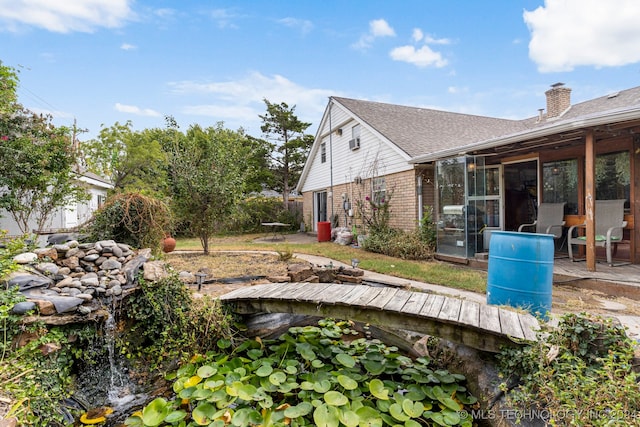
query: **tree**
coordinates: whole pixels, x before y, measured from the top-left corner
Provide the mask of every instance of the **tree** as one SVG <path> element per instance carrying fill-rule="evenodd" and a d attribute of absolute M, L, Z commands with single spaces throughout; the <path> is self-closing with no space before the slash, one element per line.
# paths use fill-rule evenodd
<path fill-rule="evenodd" d="M 305 130 L 312 124 L 300 121 L 295 114 L 295 106 L 290 108 L 286 103 L 273 104 L 264 98 L 268 113 L 259 116 L 263 122 L 261 129 L 266 138 L 274 141 L 271 158 L 273 171 L 277 179 L 275 189 L 282 192 L 285 209 L 287 208 L 292 183 L 296 183 L 299 179 L 306 159 L 313 143 L 313 136 L 304 134 Z"/>
<path fill-rule="evenodd" d="M 168 155 L 170 176 L 171 202 L 175 219 L 184 224 L 196 235 L 200 238 L 205 254 L 209 254 L 209 239 L 224 223 L 232 213 L 237 204 L 245 195 L 247 171 L 245 162 L 250 153 L 246 137 L 242 131 L 233 131 L 223 128 L 222 123 L 218 123 L 215 127 L 202 128 L 197 125 L 192 125 L 185 134 L 178 131 L 174 121 L 168 119 L 169 130 L 173 136 L 170 142 L 165 141 L 165 149 Z"/>
<path fill-rule="evenodd" d="M 18 104 L 15 94 L 17 86 L 17 75 L 13 69 L 0 65 L 0 162 L 0 208 L 4 208 L 16 222 L 23 233 L 30 233 L 29 224 L 35 221 L 37 229 L 43 229 L 58 208 L 86 199 L 88 195 L 76 179 L 77 156 L 73 148 L 70 129 L 62 127 L 56 129 L 51 122 L 51 117 L 36 114 Z"/>
<path fill-rule="evenodd" d="M 161 140 L 165 137 L 163 129 L 146 129 L 142 131 L 132 131 L 132 122 L 128 121 L 124 124 L 116 123 L 110 127 L 103 127 L 100 132 L 98 138 L 84 143 L 82 149 L 85 163 L 90 171 L 110 179 L 116 191 L 125 192 L 129 191 L 148 192 L 155 194 L 163 193 L 166 185 L 166 157 L 161 147 Z"/>

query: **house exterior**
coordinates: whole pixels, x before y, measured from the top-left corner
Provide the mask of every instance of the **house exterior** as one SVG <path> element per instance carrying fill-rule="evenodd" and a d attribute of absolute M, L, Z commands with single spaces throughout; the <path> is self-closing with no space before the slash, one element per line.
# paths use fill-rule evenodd
<path fill-rule="evenodd" d="M 90 219 L 93 213 L 103 204 L 106 199 L 108 190 L 113 189 L 113 185 L 109 182 L 100 176 L 90 172 L 84 172 L 78 175 L 78 181 L 84 185 L 90 197 L 88 201 L 83 201 L 58 209 L 51 218 L 49 222 L 44 230 L 35 230 L 36 226 L 35 222 L 30 225 L 30 231 L 42 235 L 57 232 L 74 230 L 81 225 Z M 8 236 L 20 236 L 23 234 L 17 224 L 6 211 L 0 209 L 0 228 L 6 230 Z"/>
<path fill-rule="evenodd" d="M 443 231 L 446 224 L 455 223 L 462 235 L 452 237 L 439 232 L 437 253 L 442 257 L 465 260 L 487 250 L 490 230 L 516 230 L 519 225 L 535 219 L 538 204 L 545 202 L 566 202 L 565 215 L 566 226 L 594 220 L 594 199 L 626 199 L 624 217 L 627 225 L 618 258 L 640 264 L 640 230 L 636 229 L 634 219 L 640 212 L 636 202 L 640 180 L 640 86 L 573 105 L 571 105 L 571 89 L 556 83 L 546 93 L 547 106 L 535 116 L 521 120 L 510 120 L 342 98 L 331 97 L 323 115 L 314 143 L 297 188 L 304 198 L 304 219 L 308 229 L 316 230 L 319 221 L 332 221 L 333 225 L 353 227 L 366 232 L 363 215 L 356 209 L 366 197 L 377 200 L 390 193 L 391 226 L 407 230 L 416 228 L 428 208 L 433 208 L 433 219 Z M 588 244 L 586 254 L 588 267 L 595 269 L 595 250 Z"/>

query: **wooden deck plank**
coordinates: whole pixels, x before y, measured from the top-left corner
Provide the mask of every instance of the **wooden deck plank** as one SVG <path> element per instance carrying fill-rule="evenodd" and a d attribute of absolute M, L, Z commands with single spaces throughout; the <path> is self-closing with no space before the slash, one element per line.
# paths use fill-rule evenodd
<path fill-rule="evenodd" d="M 221 296 L 221 300 L 232 299 L 239 300 L 237 299 L 258 298 L 263 293 L 270 292 L 271 286 L 274 284 L 271 283 L 267 284 L 262 284 L 240 288 L 228 293 Z"/>
<path fill-rule="evenodd" d="M 525 338 L 520 322 L 518 315 L 515 311 L 505 309 L 500 307 L 499 310 L 500 322 L 502 333 L 514 338 L 523 339 Z"/>
<path fill-rule="evenodd" d="M 370 307 L 371 302 L 380 295 L 380 291 L 387 288 L 369 286 L 365 285 L 358 285 L 368 288 L 366 293 L 362 294 L 359 298 L 352 300 L 352 303 L 357 306 L 366 307 Z"/>
<path fill-rule="evenodd" d="M 403 290 L 399 290 L 394 296 L 383 308 L 386 312 L 387 311 L 401 312 L 404 305 L 409 299 L 412 293 L 413 292 Z"/>
<path fill-rule="evenodd" d="M 537 339 L 537 335 L 536 331 L 540 330 L 540 326 L 538 320 L 533 316 L 529 314 L 520 314 L 519 317 L 520 323 L 526 340 L 530 341 L 534 341 Z"/>
<path fill-rule="evenodd" d="M 433 300 L 432 298 L 429 305 L 425 304 L 422 309 L 420 313 L 421 315 L 433 318 L 437 318 L 440 311 L 445 300 L 445 297 L 441 295 L 434 295 Z"/>
<path fill-rule="evenodd" d="M 351 285 L 355 289 L 349 293 L 341 303 L 351 305 L 355 305 L 353 306 L 359 305 L 358 302 L 363 296 L 369 294 L 371 287 L 364 285 Z"/>
<path fill-rule="evenodd" d="M 276 286 L 271 286 L 271 291 L 262 295 L 261 298 L 276 299 L 290 299 L 291 293 L 297 289 L 305 287 L 305 283 L 288 283 L 286 284 L 276 284 Z"/>
<path fill-rule="evenodd" d="M 458 320 L 462 303 L 462 300 L 458 298 L 446 297 L 442 307 L 439 314 L 438 313 L 438 318 L 443 320 L 450 321 L 456 321 Z"/>
<path fill-rule="evenodd" d="M 316 299 L 317 295 L 321 295 L 324 290 L 330 286 L 330 283 L 318 283 L 316 284 L 310 284 L 307 288 L 296 293 L 295 298 L 299 301 L 312 301 Z"/>
<path fill-rule="evenodd" d="M 459 317 L 457 322 L 468 325 L 475 327 L 479 327 L 480 323 L 480 304 L 474 301 L 464 300 L 463 299 L 462 303 Z"/>
<path fill-rule="evenodd" d="M 333 284 L 327 288 L 322 294 L 322 297 L 318 299 L 321 303 L 328 304 L 334 304 L 339 301 L 340 301 L 344 298 L 346 291 L 350 291 L 353 289 L 345 288 L 345 286 L 350 286 L 352 285 Z"/>
<path fill-rule="evenodd" d="M 501 334 L 502 330 L 500 322 L 499 309 L 495 306 L 485 305 L 481 305 L 480 308 L 479 318 L 480 324 L 479 323 L 480 328 L 496 333 Z"/>
<path fill-rule="evenodd" d="M 395 288 L 378 288 L 380 290 L 377 296 L 369 302 L 369 307 L 375 308 L 382 309 L 394 296 L 399 290 Z"/>
<path fill-rule="evenodd" d="M 421 311 L 423 306 L 432 295 L 424 292 L 413 292 L 409 299 L 402 308 L 402 313 L 413 314 L 417 314 Z"/>

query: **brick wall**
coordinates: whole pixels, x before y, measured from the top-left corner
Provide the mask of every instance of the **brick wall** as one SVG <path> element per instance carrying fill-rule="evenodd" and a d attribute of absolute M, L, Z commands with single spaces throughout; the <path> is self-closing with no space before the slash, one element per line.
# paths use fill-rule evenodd
<path fill-rule="evenodd" d="M 417 221 L 418 215 L 418 198 L 416 192 L 417 175 L 423 175 L 423 206 L 434 206 L 434 199 L 433 172 L 429 169 L 424 170 L 413 170 L 385 176 L 385 183 L 391 212 L 389 225 L 393 228 L 401 229 L 407 231 L 414 230 L 418 225 Z M 367 205 L 365 197 L 371 197 L 372 179 L 365 179 L 358 183 L 350 183 L 333 186 L 333 197 L 328 197 L 327 215 L 329 221 L 337 222 L 338 226 L 352 228 L 355 224 L 359 233 L 364 229 L 363 220 L 358 209 L 358 200 Z M 313 192 L 307 192 L 302 195 L 304 204 L 303 211 L 304 219 L 307 230 L 312 230 L 314 226 L 313 222 Z M 353 215 L 349 216 L 343 207 L 343 193 L 350 202 Z"/>

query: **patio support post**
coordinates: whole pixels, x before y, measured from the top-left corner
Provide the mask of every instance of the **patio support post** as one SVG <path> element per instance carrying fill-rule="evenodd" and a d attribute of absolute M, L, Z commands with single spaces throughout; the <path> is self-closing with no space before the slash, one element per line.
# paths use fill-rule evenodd
<path fill-rule="evenodd" d="M 587 271 L 596 272 L 595 247 L 595 202 L 596 198 L 595 189 L 595 143 L 593 130 L 589 129 L 586 134 L 585 147 L 585 211 L 586 233 L 586 259 Z"/>

